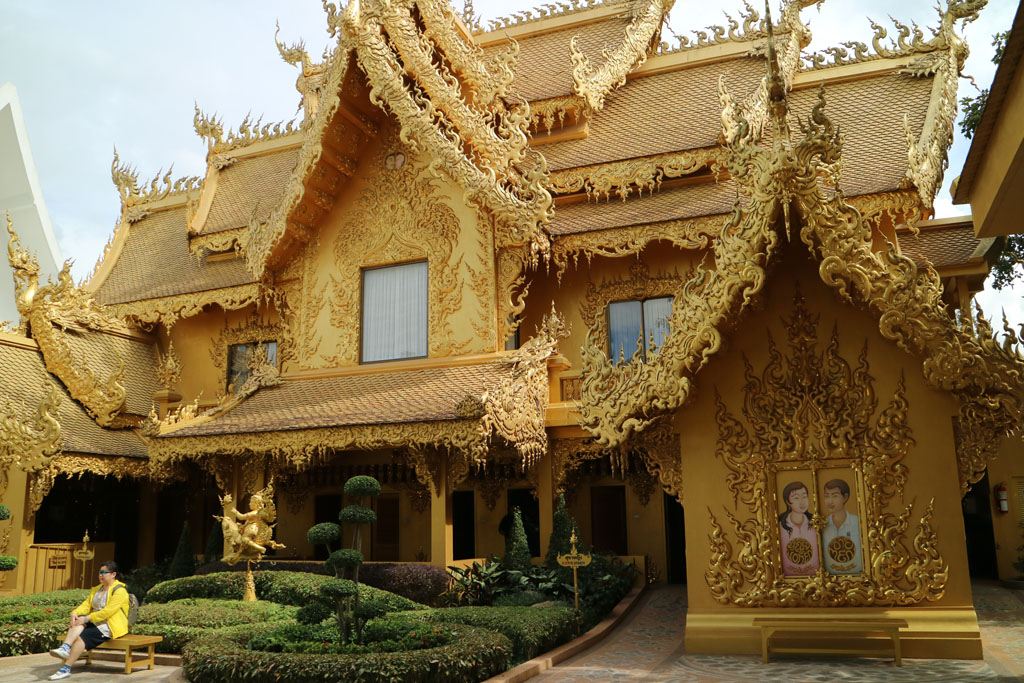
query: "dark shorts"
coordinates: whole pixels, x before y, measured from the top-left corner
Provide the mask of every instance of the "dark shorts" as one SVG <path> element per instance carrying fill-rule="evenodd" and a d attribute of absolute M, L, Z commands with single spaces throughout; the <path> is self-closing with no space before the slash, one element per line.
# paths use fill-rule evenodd
<path fill-rule="evenodd" d="M 85 650 L 91 650 L 109 638 L 105 635 L 92 623 L 87 623 L 80 636 L 85 645 Z"/>

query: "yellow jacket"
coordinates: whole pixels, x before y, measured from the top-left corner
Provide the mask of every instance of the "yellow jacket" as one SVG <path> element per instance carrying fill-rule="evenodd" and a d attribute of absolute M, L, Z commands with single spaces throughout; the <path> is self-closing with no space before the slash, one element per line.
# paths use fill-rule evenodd
<path fill-rule="evenodd" d="M 106 605 L 102 610 L 92 611 L 93 598 L 103 585 L 98 585 L 91 590 L 87 599 L 72 612 L 80 616 L 89 615 L 90 621 L 95 624 L 105 621 L 110 629 L 112 638 L 119 638 L 128 632 L 127 614 L 129 607 L 129 601 L 128 592 L 125 584 L 119 581 L 115 581 L 108 595 Z"/>

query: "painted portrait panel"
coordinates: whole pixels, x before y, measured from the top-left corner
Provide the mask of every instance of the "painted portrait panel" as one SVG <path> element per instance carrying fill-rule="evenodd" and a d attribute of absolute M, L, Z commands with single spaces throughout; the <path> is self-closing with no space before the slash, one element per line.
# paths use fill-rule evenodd
<path fill-rule="evenodd" d="M 820 567 L 818 533 L 812 524 L 812 515 L 817 503 L 811 471 L 803 470 L 779 472 L 777 478 L 778 519 L 782 570 L 783 575 L 789 577 L 814 575 Z"/>
<path fill-rule="evenodd" d="M 861 529 L 861 521 L 859 517 L 859 499 L 855 472 L 849 468 L 830 468 L 818 472 L 820 514 L 827 519 L 821 533 L 823 564 L 828 574 L 839 575 L 860 574 L 864 569 Z"/>

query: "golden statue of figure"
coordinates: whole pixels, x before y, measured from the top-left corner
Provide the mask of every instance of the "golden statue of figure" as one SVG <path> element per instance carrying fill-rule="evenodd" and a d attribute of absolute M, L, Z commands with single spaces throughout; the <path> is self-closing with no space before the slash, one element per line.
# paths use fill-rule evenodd
<path fill-rule="evenodd" d="M 273 528 L 276 518 L 276 507 L 273 501 L 273 486 L 271 483 L 263 490 L 252 495 L 250 501 L 250 511 L 243 513 L 234 508 L 232 495 L 227 494 L 219 499 L 225 515 L 214 517 L 221 522 L 225 542 L 233 550 L 223 556 L 222 561 L 230 565 L 245 560 L 247 565 L 244 601 L 256 601 L 254 581 L 251 569 L 252 562 L 261 560 L 267 549 L 278 549 L 287 547 L 272 540 Z"/>

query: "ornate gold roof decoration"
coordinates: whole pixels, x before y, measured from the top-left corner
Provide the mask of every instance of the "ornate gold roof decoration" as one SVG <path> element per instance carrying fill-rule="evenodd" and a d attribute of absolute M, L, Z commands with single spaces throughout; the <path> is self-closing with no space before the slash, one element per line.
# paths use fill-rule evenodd
<path fill-rule="evenodd" d="M 604 63 L 597 69 L 593 68 L 588 58 L 578 48 L 578 35 L 570 40 L 570 55 L 573 65 L 573 92 L 584 99 L 592 111 L 602 110 L 605 97 L 614 89 L 624 84 L 629 73 L 645 62 L 653 46 L 660 42 L 660 31 L 675 0 L 634 0 L 630 7 L 632 21 L 626 29 L 622 43 L 613 50 L 604 50 Z"/>
<path fill-rule="evenodd" d="M 158 349 L 156 353 L 157 359 L 157 378 L 160 383 L 165 389 L 170 390 L 180 381 L 181 374 L 183 366 L 180 360 L 174 352 L 173 341 L 169 342 L 166 354 L 162 354 Z"/>
<path fill-rule="evenodd" d="M 585 100 L 576 95 L 570 95 L 530 103 L 530 129 L 535 137 L 542 130 L 550 134 L 554 128 L 561 128 L 567 125 L 585 122 L 590 114 Z"/>
<path fill-rule="evenodd" d="M 677 45 L 671 46 L 666 42 L 661 42 L 657 49 L 657 54 L 669 54 L 682 51 L 696 49 L 731 42 L 747 42 L 764 39 L 767 35 L 766 20 L 745 0 L 743 4 L 745 9 L 738 13 L 743 26 L 726 11 L 727 26 L 714 25 L 706 27 L 707 31 L 701 30 L 693 30 L 694 40 L 684 36 L 674 35 Z"/>
<path fill-rule="evenodd" d="M 275 44 L 283 60 L 288 64 L 300 67 L 300 73 L 296 83 L 296 89 L 302 97 L 301 105 L 305 112 L 305 119 L 310 120 L 315 114 L 322 96 L 326 72 L 329 65 L 329 54 L 326 49 L 319 63 L 315 63 L 310 59 L 303 40 L 287 47 L 277 40 L 281 28 L 278 22 L 275 33 Z"/>
<path fill-rule="evenodd" d="M 511 373 L 502 379 L 497 389 L 492 392 L 485 392 L 481 399 L 486 412 L 481 423 L 487 433 L 493 431 L 515 446 L 521 459 L 521 469 L 531 469 L 548 450 L 548 441 L 545 426 L 547 408 L 550 397 L 547 360 L 557 352 L 557 342 L 570 334 L 563 316 L 555 311 L 553 304 L 551 313 L 545 316 L 535 335 L 511 355 L 513 364 Z"/>
<path fill-rule="evenodd" d="M 488 20 L 488 31 L 495 31 L 549 18 L 569 15 L 605 6 L 620 4 L 624 0 L 569 0 L 556 3 L 546 3 L 530 10 L 515 11 L 509 16 L 504 16 Z M 479 30 L 479 24 L 474 24 L 474 29 Z M 470 14 L 472 9 L 470 5 Z"/>
<path fill-rule="evenodd" d="M 271 140 L 293 134 L 300 130 L 295 120 L 263 124 L 261 117 L 253 121 L 248 113 L 236 129 L 230 129 L 225 133 L 222 119 L 217 119 L 216 114 L 210 116 L 201 111 L 196 103 L 193 123 L 196 134 L 208 144 L 208 158 L 212 158 L 216 155 L 225 155 L 234 150 L 259 142 Z"/>
<path fill-rule="evenodd" d="M 824 89 L 808 120 L 799 122 L 804 137 L 795 143 L 790 140 L 785 85 L 771 42 L 769 46 L 768 108 L 773 129 L 772 148 L 761 146 L 755 129 L 739 107 L 724 107 L 725 128 L 736 131 L 727 138 L 727 166 L 747 204 L 738 203 L 713 248 L 715 270 L 703 269 L 677 292 L 669 337 L 655 356 L 616 367 L 595 342 L 599 331 L 592 327 L 583 350 L 582 421 L 601 443 L 614 446 L 634 432 L 643 430 L 657 417 L 684 405 L 696 374 L 721 347 L 723 331 L 764 287 L 766 265 L 773 259 L 781 236 L 775 229 L 775 216 L 782 213 L 788 238 L 792 229 L 791 206 L 797 210 L 802 221 L 796 234 L 819 262 L 822 280 L 850 304 L 869 308 L 879 319 L 879 332 L 904 350 L 923 357 L 922 374 L 931 385 L 950 392 L 959 400 L 958 458 L 962 488 L 966 491 L 998 448 L 1000 437 L 1018 428 L 1024 411 L 1024 360 L 1012 347 L 1019 337 L 1007 328 L 1005 344 L 994 337 L 986 323 L 960 330 L 942 305 L 940 279 L 932 267 L 920 269 L 892 245 L 886 252 L 874 252 L 871 226 L 837 189 L 823 189 L 817 181 L 821 171 L 841 159 L 842 138 L 824 112 Z M 727 105 L 732 101 L 721 85 Z"/>
<path fill-rule="evenodd" d="M 76 357 L 65 337 L 68 327 L 119 332 L 126 332 L 128 328 L 120 321 L 101 308 L 85 290 L 75 286 L 70 274 L 70 261 L 65 262 L 55 283 L 50 280 L 46 286 L 39 286 L 39 268 L 36 259 L 23 250 L 8 215 L 8 258 L 14 274 L 16 302 L 23 321 L 28 323 L 31 335 L 42 351 L 47 370 L 59 378 L 66 386 L 69 394 L 76 400 L 103 426 L 114 426 L 126 398 L 126 390 L 122 383 L 124 368 L 123 361 L 118 357 L 119 370 L 107 378 L 99 378 L 85 363 L 83 359 Z"/>
<path fill-rule="evenodd" d="M 60 452 L 61 436 L 61 426 L 58 412 L 63 393 L 54 382 L 48 381 L 45 394 L 30 417 L 21 417 L 20 412 L 24 412 L 24 405 L 21 411 L 15 411 L 8 397 L 4 396 L 0 402 L 0 464 L 5 470 L 12 465 L 16 465 L 28 473 L 36 473 L 49 467 L 51 461 Z"/>
<path fill-rule="evenodd" d="M 410 0 L 373 0 L 351 2 L 340 12 L 329 8 L 331 30 L 340 30 L 353 45 L 358 62 L 369 83 L 371 100 L 394 115 L 399 123 L 402 142 L 431 156 L 433 172 L 446 174 L 465 189 L 465 200 L 486 210 L 495 220 L 496 246 L 528 245 L 534 257 L 547 253 L 549 244 L 542 227 L 552 215 L 552 199 L 545 186 L 548 175 L 543 157 L 528 150 L 529 105 L 509 93 L 518 47 L 514 40 L 509 50 L 485 62 L 482 51 L 453 30 L 455 18 L 449 3 L 436 0 L 415 3 Z"/>
<path fill-rule="evenodd" d="M 682 151 L 589 166 L 571 168 L 551 173 L 549 187 L 555 194 L 570 194 L 582 191 L 586 193 L 588 199 L 609 199 L 614 192 L 623 202 L 635 191 L 640 197 L 646 192 L 650 194 L 659 190 L 663 180 L 685 176 L 709 167 L 714 171 L 719 169 L 723 162 L 724 152 L 719 148 Z"/>
<path fill-rule="evenodd" d="M 126 163 L 122 163 L 115 146 L 111 169 L 111 178 L 121 198 L 123 219 L 128 222 L 136 222 L 148 215 L 146 211 L 141 205 L 163 200 L 174 196 L 185 195 L 199 188 L 201 184 L 199 176 L 182 177 L 172 180 L 173 165 L 161 176 L 162 170 L 158 172 L 151 181 L 138 184 L 138 170 Z"/>
<path fill-rule="evenodd" d="M 236 310 L 267 299 L 268 293 L 258 282 L 229 287 L 110 305 L 105 308 L 118 318 L 143 327 L 149 326 L 159 322 L 169 328 L 180 319 L 191 317 L 197 314 L 206 306 L 217 305 L 226 310 Z"/>
<path fill-rule="evenodd" d="M 980 10 L 987 4 L 987 0 L 949 0 L 946 10 L 941 13 L 941 25 L 929 42 L 921 43 L 919 30 L 915 30 L 913 46 L 915 53 L 925 53 L 899 73 L 920 77 L 935 75 L 935 83 L 925 125 L 919 138 L 915 139 L 909 123 L 909 115 L 904 116 L 904 125 L 908 148 L 908 168 L 906 177 L 917 188 L 924 206 L 929 209 L 942 182 L 943 174 L 948 164 L 947 151 L 953 140 L 953 125 L 956 117 L 958 80 L 969 51 L 967 44 L 956 32 L 955 25 L 959 20 L 964 25 L 976 19 Z"/>

